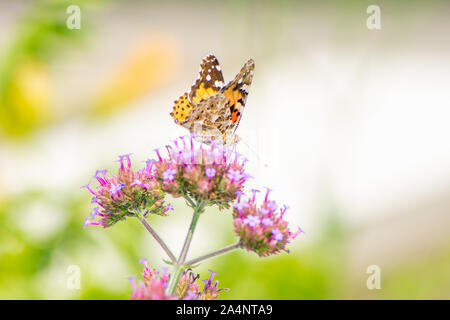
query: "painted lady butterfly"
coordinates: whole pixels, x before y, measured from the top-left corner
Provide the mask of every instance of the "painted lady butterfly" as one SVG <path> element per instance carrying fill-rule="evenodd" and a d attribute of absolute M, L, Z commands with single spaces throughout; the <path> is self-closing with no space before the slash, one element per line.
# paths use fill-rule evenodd
<path fill-rule="evenodd" d="M 224 79 L 217 59 L 214 55 L 210 55 L 202 60 L 198 78 L 192 86 L 189 93 L 184 93 L 175 103 L 173 110 L 170 114 L 176 123 L 188 129 L 194 135 L 196 140 L 205 143 L 209 144 L 211 139 L 219 141 L 226 145 L 232 145 L 238 142 L 239 139 L 235 133 L 240 121 L 246 101 L 248 90 L 251 84 L 255 65 L 252 59 L 247 62 L 233 80 L 224 86 Z"/>

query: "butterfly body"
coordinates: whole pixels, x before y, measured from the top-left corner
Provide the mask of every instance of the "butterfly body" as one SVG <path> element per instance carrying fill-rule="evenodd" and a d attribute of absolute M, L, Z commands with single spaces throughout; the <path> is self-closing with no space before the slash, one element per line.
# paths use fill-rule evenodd
<path fill-rule="evenodd" d="M 241 70 L 232 81 L 225 85 L 219 62 L 215 56 L 210 55 L 203 59 L 200 68 L 199 76 L 191 88 L 190 93 L 184 93 L 175 103 L 173 110 L 170 114 L 176 123 L 184 127 L 194 134 L 196 140 L 205 143 L 210 143 L 211 139 L 221 142 L 226 145 L 236 144 L 239 139 L 235 133 L 240 121 L 248 93 L 253 77 L 254 61 L 250 60 L 243 66 Z"/>

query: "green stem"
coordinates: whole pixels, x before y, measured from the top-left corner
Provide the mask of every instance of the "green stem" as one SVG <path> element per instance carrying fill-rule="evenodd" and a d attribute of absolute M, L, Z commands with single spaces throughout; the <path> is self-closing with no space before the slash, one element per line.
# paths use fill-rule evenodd
<path fill-rule="evenodd" d="M 193 209 L 196 205 L 192 199 L 191 199 L 187 193 L 183 193 L 183 195 L 186 200 Z"/>
<path fill-rule="evenodd" d="M 219 256 L 239 248 L 240 248 L 242 243 L 238 242 L 236 243 L 228 246 L 216 251 L 210 253 L 185 262 L 185 266 L 190 266 L 198 263 L 211 258 Z"/>
<path fill-rule="evenodd" d="M 204 202 L 200 200 L 196 204 L 190 226 L 186 237 L 183 246 L 182 250 L 178 259 L 178 264 L 184 264 L 192 239 L 200 214 L 203 210 L 204 206 Z"/>
<path fill-rule="evenodd" d="M 143 217 L 137 209 L 136 211 L 134 211 L 135 215 L 137 216 L 139 220 L 147 230 L 153 237 L 169 257 L 172 262 L 172 263 L 176 263 L 177 261 L 176 257 L 168 247 L 164 241 L 160 238 L 156 232 L 149 224 L 145 217 Z"/>
<path fill-rule="evenodd" d="M 194 209 L 192 220 L 185 240 L 179 257 L 174 267 L 168 284 L 167 293 L 171 295 L 175 295 L 178 283 L 181 275 L 186 265 L 184 264 L 192 239 L 199 217 L 204 208 L 205 204 L 201 199 L 195 205 L 190 198 L 186 194 L 186 199 L 191 202 L 192 202 Z"/>
<path fill-rule="evenodd" d="M 180 277 L 184 269 L 184 267 L 183 265 L 175 264 L 174 267 L 174 269 L 171 275 L 167 289 L 167 293 L 173 296 L 174 295 L 176 294 L 177 285 L 178 285 Z"/>

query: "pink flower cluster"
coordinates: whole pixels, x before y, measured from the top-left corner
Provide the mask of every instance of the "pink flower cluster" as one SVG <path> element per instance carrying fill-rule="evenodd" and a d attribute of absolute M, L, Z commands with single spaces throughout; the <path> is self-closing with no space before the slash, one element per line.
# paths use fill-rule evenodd
<path fill-rule="evenodd" d="M 213 277 L 217 274 L 210 270 L 211 274 L 208 279 L 203 280 L 204 284 L 203 290 L 200 290 L 200 284 L 198 283 L 199 275 L 195 275 L 190 268 L 184 271 L 177 286 L 176 295 L 170 295 L 165 292 L 171 276 L 166 271 L 160 272 L 151 269 L 145 259 L 141 259 L 140 263 L 144 264 L 144 270 L 142 274 L 143 280 L 136 283 L 135 277 L 130 277 L 133 290 L 131 295 L 131 299 L 136 300 L 214 300 L 218 298 L 219 292 L 227 289 L 218 289 L 218 281 L 213 282 Z"/>
<path fill-rule="evenodd" d="M 203 200 L 209 205 L 217 204 L 221 208 L 229 208 L 230 202 L 236 199 L 236 193 L 243 191 L 243 184 L 251 177 L 244 172 L 244 166 L 247 160 L 242 156 L 224 146 L 212 141 L 210 147 L 194 142 L 192 135 L 176 139 L 173 143 L 173 146 L 167 146 L 167 156 L 163 157 L 158 149 L 156 152 L 158 159 L 154 162 L 155 174 L 156 179 L 161 183 L 162 189 L 176 197 L 188 195 L 196 200 Z"/>
<path fill-rule="evenodd" d="M 252 190 L 253 195 L 246 201 L 241 201 L 240 195 L 238 201 L 234 206 L 233 215 L 234 221 L 235 233 L 239 236 L 241 245 L 248 250 L 256 253 L 260 256 L 267 256 L 278 253 L 283 250 L 286 251 L 286 245 L 294 238 L 302 232 L 301 228 L 294 234 L 290 232 L 287 221 L 282 218 L 287 209 L 286 205 L 278 211 L 278 207 L 275 201 L 270 201 L 268 197 L 270 190 L 268 189 L 262 206 L 258 206 L 255 200 L 258 190 Z"/>
<path fill-rule="evenodd" d="M 91 225 L 100 225 L 104 227 L 109 227 L 121 220 L 125 220 L 127 216 L 135 216 L 135 210 L 149 214 L 166 215 L 167 210 L 172 209 L 171 205 L 164 205 L 164 193 L 161 189 L 160 185 L 151 173 L 152 167 L 151 163 L 141 170 L 135 171 L 131 170 L 131 161 L 129 153 L 128 155 L 119 156 L 120 167 L 118 171 L 118 175 L 111 175 L 111 177 L 107 177 L 107 170 L 97 171 L 94 177 L 100 184 L 94 189 L 88 184 L 84 186 L 94 195 L 91 202 L 99 205 L 93 209 L 90 216 L 86 218 L 84 226 Z"/>
<path fill-rule="evenodd" d="M 171 146 L 166 146 L 167 152 L 164 157 L 160 151 L 156 150 L 157 160 L 148 160 L 145 167 L 136 171 L 132 170 L 130 155 L 119 156 L 120 167 L 117 175 L 107 176 L 106 170 L 96 172 L 94 178 L 100 183 L 94 190 L 89 184 L 85 186 L 94 196 L 91 202 L 97 204 L 83 225 L 98 225 L 109 227 L 129 216 L 154 214 L 167 216 L 167 211 L 174 208 L 169 204 L 165 205 L 164 200 L 165 194 L 168 193 L 175 197 L 183 196 L 190 204 L 217 205 L 220 209 L 229 207 L 237 199 L 233 207 L 234 228 L 242 247 L 255 252 L 260 256 L 268 256 L 286 250 L 287 244 L 301 232 L 291 233 L 283 216 L 287 208 L 278 208 L 275 202 L 268 199 L 269 189 L 263 203 L 259 207 L 255 201 L 257 190 L 253 190 L 253 196 L 246 201 L 241 200 L 245 183 L 250 177 L 244 170 L 247 159 L 213 140 L 209 146 L 196 142 L 191 135 L 175 139 Z"/>

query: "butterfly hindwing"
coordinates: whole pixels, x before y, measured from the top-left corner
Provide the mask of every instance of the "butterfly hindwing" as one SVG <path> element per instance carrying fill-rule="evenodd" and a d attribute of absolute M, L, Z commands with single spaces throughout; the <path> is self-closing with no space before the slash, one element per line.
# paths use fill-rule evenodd
<path fill-rule="evenodd" d="M 218 93 L 207 98 L 202 100 L 192 111 L 180 125 L 197 134 L 201 133 L 203 127 L 208 128 L 215 128 L 221 130 L 223 128 L 218 125 L 225 120 L 229 116 L 229 112 L 227 106 L 227 101 L 223 94 Z M 225 115 L 223 112 L 225 109 Z"/>
<path fill-rule="evenodd" d="M 185 93 L 179 98 L 174 103 L 173 111 L 170 114 L 177 124 L 178 123 L 179 123 L 185 119 L 191 111 L 192 111 L 193 107 L 188 98 L 188 95 L 189 94 Z"/>

